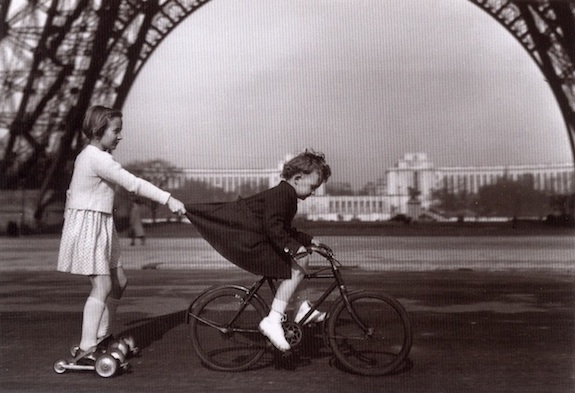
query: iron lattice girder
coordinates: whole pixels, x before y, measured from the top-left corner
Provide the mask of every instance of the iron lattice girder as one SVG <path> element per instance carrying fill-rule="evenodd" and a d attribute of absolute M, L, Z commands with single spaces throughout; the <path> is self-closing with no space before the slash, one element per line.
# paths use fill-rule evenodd
<path fill-rule="evenodd" d="M 43 195 L 49 190 L 68 185 L 56 184 L 66 163 L 74 158 L 81 146 L 79 133 L 82 115 L 90 104 L 95 103 L 121 108 L 135 79 L 149 57 L 168 34 L 181 22 L 209 0 L 37 0 L 28 2 L 23 8 L 9 15 L 4 4 L 0 14 L 7 18 L 0 31 L 0 127 L 10 130 L 0 147 L 0 177 L 16 179 L 46 157 L 51 157 L 51 167 L 43 182 Z M 572 146 L 575 129 L 575 94 L 574 49 L 575 10 L 570 1 L 543 1 L 469 0 L 488 13 L 513 34 L 538 65 L 549 82 L 564 116 Z"/>
<path fill-rule="evenodd" d="M 5 38 L 0 41 L 0 76 L 2 83 L 0 94 L 0 127 L 8 130 L 1 163 L 2 175 L 17 177 L 20 168 L 27 161 L 35 158 L 34 151 L 40 149 L 45 156 L 56 154 L 54 143 L 64 134 L 67 143 L 78 145 L 79 115 L 92 102 L 120 108 L 138 73 L 154 50 L 173 28 L 207 1 L 144 1 L 126 0 L 122 1 L 64 0 L 41 0 L 29 3 L 8 18 Z M 106 34 L 105 45 L 96 50 L 94 46 L 101 34 Z M 106 29 L 102 29 L 102 20 L 105 16 L 109 18 Z M 67 146 L 59 146 L 68 153 L 78 150 Z"/>
<path fill-rule="evenodd" d="M 469 0 L 491 15 L 515 37 L 536 63 L 544 75 L 550 86 L 561 110 L 566 125 L 572 152 L 575 153 L 575 2 L 562 0 L 556 1 L 547 1 Z"/>

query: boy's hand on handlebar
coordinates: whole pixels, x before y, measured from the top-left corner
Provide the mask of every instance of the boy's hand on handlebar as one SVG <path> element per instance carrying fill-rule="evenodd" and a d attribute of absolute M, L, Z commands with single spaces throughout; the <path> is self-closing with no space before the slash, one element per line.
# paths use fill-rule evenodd
<path fill-rule="evenodd" d="M 310 254 L 310 252 L 306 247 L 302 246 L 298 248 L 298 250 L 294 257 L 295 260 L 300 259 Z"/>
<path fill-rule="evenodd" d="M 325 244 L 313 239 L 311 243 L 312 243 L 312 245 L 324 251 L 328 254 L 333 255 L 333 251 L 330 247 Z"/>
<path fill-rule="evenodd" d="M 186 209 L 183 203 L 177 199 L 170 197 L 168 200 L 167 205 L 171 212 L 180 216 L 186 213 Z"/>

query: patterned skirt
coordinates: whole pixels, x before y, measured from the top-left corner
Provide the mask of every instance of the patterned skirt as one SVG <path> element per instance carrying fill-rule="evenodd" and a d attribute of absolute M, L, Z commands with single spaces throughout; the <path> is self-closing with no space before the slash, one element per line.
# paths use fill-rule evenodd
<path fill-rule="evenodd" d="M 121 266 L 120 259 L 121 250 L 118 236 L 115 227 L 112 215 L 101 212 L 85 210 L 67 209 L 66 211 L 59 252 L 57 270 L 74 274 L 87 275 L 110 275 L 111 269 Z"/>

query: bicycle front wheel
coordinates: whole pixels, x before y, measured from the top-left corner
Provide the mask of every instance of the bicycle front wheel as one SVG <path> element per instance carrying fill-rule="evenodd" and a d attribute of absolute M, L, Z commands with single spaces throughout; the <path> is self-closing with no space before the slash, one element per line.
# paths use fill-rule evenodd
<path fill-rule="evenodd" d="M 328 340 L 335 355 L 344 367 L 353 372 L 364 375 L 383 375 L 394 371 L 407 357 L 411 348 L 412 340 L 412 326 L 406 311 L 400 303 L 389 295 L 371 292 L 360 292 L 349 295 L 350 310 L 343 300 L 336 307 L 328 322 Z"/>
<path fill-rule="evenodd" d="M 266 314 L 265 307 L 258 298 L 252 298 L 246 304 L 246 291 L 239 288 L 226 287 L 209 292 L 190 312 L 190 331 L 192 344 L 197 354 L 205 365 L 213 369 L 221 371 L 239 371 L 247 369 L 256 363 L 265 352 L 266 345 L 264 336 L 258 331 L 258 324 Z"/>

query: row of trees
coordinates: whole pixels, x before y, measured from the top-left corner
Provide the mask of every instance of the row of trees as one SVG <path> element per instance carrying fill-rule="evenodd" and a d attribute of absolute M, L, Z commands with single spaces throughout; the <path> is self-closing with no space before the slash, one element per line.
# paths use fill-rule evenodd
<path fill-rule="evenodd" d="M 361 189 L 357 190 L 353 189 L 350 183 L 346 182 L 331 182 L 331 181 L 325 184 L 327 194 L 335 196 L 354 196 L 377 195 L 378 190 L 378 186 L 373 182 L 369 182 L 364 185 Z"/>
<path fill-rule="evenodd" d="M 476 195 L 465 191 L 455 192 L 444 189 L 435 190 L 432 195 L 435 202 L 434 207 L 451 215 L 464 216 L 473 215 L 485 217 L 493 216 L 506 217 L 546 217 L 550 212 L 550 196 L 545 192 L 535 189 L 532 179 L 527 178 L 516 180 L 506 177 L 501 177 L 493 184 L 481 187 Z"/>
<path fill-rule="evenodd" d="M 543 217 L 555 213 L 557 203 L 551 203 L 556 196 L 536 189 L 533 177 L 527 175 L 515 181 L 507 176 L 502 176 L 494 184 L 483 186 L 476 194 L 464 190 L 456 192 L 447 188 L 437 189 L 432 192 L 433 209 L 451 216 L 512 217 Z M 326 191 L 328 195 L 375 195 L 377 186 L 372 183 L 366 184 L 362 189 L 354 191 L 349 183 L 326 183 Z M 410 190 L 410 194 L 413 198 L 412 193 L 418 190 Z"/>

